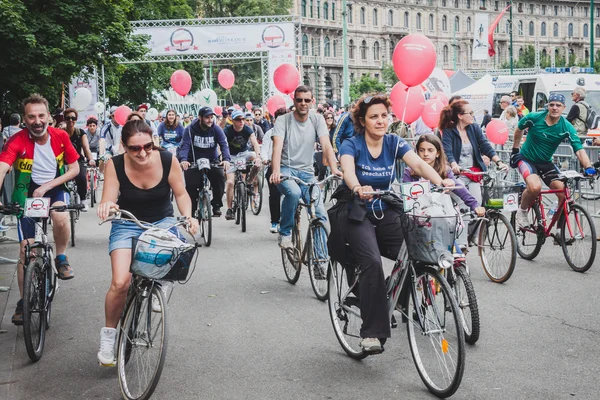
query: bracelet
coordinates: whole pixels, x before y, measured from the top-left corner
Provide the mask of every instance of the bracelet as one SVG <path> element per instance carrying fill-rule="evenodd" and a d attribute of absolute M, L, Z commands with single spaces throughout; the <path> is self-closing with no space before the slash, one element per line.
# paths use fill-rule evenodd
<path fill-rule="evenodd" d="M 495 164 L 498 165 L 500 164 L 498 163 L 505 163 L 501 160 L 495 161 Z"/>
<path fill-rule="evenodd" d="M 359 184 L 357 185 L 356 184 L 353 188 L 352 186 L 351 192 L 354 194 L 356 194 L 355 188 L 356 190 L 357 186 L 359 188 L 362 186 Z"/>

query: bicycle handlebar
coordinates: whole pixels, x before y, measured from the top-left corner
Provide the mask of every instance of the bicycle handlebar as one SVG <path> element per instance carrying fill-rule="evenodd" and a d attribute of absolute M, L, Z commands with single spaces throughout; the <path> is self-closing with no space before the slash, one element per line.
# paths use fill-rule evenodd
<path fill-rule="evenodd" d="M 155 225 L 141 221 L 130 212 L 125 210 L 115 209 L 111 209 L 109 217 L 98 223 L 100 225 L 110 221 L 122 219 L 122 215 L 126 216 L 139 227 L 146 230 L 157 227 Z M 180 226 L 184 226 L 187 228 L 189 224 L 186 217 L 182 216 L 177 217 L 177 222 L 166 229 L 168 230 L 174 227 Z"/>
<path fill-rule="evenodd" d="M 341 179 L 342 178 L 332 174 L 328 176 L 321 181 L 316 182 L 312 183 L 308 183 L 296 177 L 292 176 L 283 176 L 281 177 L 281 181 L 287 180 L 290 179 L 295 181 L 295 182 L 305 186 L 312 186 L 310 185 L 318 186 L 322 186 L 326 183 L 334 179 Z"/>
<path fill-rule="evenodd" d="M 16 215 L 25 210 L 21 205 L 17 203 L 7 205 L 0 205 L 0 213 L 7 215 Z M 75 204 L 71 205 L 66 205 L 50 206 L 49 209 L 50 211 L 63 212 L 71 210 L 82 210 L 86 207 L 82 204 Z"/>

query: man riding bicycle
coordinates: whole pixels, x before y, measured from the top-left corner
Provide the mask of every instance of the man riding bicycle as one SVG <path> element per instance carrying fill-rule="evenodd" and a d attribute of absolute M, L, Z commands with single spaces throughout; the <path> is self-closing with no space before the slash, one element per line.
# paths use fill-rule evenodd
<path fill-rule="evenodd" d="M 313 162 L 315 142 L 318 140 L 322 147 L 324 157 L 328 162 L 333 174 L 341 176 L 330 140 L 326 123 L 322 115 L 310 112 L 310 106 L 313 102 L 312 89 L 303 85 L 296 88 L 294 95 L 295 111 L 277 119 L 273 131 L 272 175 L 270 180 L 277 185 L 284 198 L 281 209 L 279 245 L 281 248 L 288 249 L 293 247 L 291 234 L 294 223 L 294 216 L 301 197 L 307 198 L 308 188 L 304 186 L 300 187 L 294 180 L 281 181 L 283 176 L 294 176 L 306 182 L 315 182 Z M 316 207 L 316 216 L 326 223 L 327 217 L 321 198 Z"/>
<path fill-rule="evenodd" d="M 68 197 L 64 184 L 79 174 L 78 154 L 65 131 L 48 126 L 50 114 L 47 100 L 38 94 L 34 94 L 23 101 L 25 129 L 21 130 L 9 139 L 0 155 L 0 187 L 11 165 L 15 167 L 15 187 L 12 200 L 24 207 L 26 198 L 31 197 L 47 197 L 51 199 L 51 206 L 67 205 Z M 73 278 L 74 274 L 65 253 L 70 234 L 69 213 L 51 212 L 52 224 L 57 255 L 55 260 L 59 279 L 67 280 Z M 24 267 L 24 254 L 25 246 L 28 242 L 32 243 L 35 236 L 35 220 L 21 217 L 18 222 L 18 235 L 20 243 L 20 255 L 17 267 L 19 289 L 22 297 L 23 291 Z M 16 325 L 23 325 L 23 302 L 21 298 L 11 321 Z"/>
<path fill-rule="evenodd" d="M 585 169 L 585 173 L 591 175 L 596 172 L 585 151 L 575 129 L 562 115 L 565 108 L 565 97 L 558 93 L 552 93 L 549 98 L 548 110 L 527 114 L 520 119 L 514 134 L 514 143 L 511 158 L 511 168 L 518 168 L 526 183 L 527 187 L 523 193 L 520 208 L 516 215 L 518 226 L 525 227 L 530 225 L 527 212 L 542 190 L 542 181 L 552 189 L 559 190 L 564 188 L 564 184 L 558 179 L 559 171 L 556 165 L 552 162 L 554 154 L 561 143 L 568 139 L 580 163 Z M 524 129 L 529 129 L 524 145 L 519 149 Z M 560 203 L 564 200 L 564 193 L 556 193 Z"/>

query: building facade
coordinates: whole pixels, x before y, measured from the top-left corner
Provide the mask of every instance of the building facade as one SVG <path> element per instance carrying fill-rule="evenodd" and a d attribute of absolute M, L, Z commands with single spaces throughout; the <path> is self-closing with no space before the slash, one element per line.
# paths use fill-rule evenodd
<path fill-rule="evenodd" d="M 483 61 L 473 60 L 471 54 L 475 14 L 480 13 L 488 14 L 490 26 L 509 1 L 469 0 L 397 0 L 347 1 L 348 38 L 345 44 L 342 33 L 342 0 L 295 0 L 292 13 L 301 16 L 301 43 L 300 58 L 304 83 L 313 87 L 318 100 L 337 103 L 341 100 L 343 83 L 342 77 L 343 57 L 342 46 L 347 46 L 348 52 L 350 81 L 366 74 L 381 80 L 382 67 L 390 63 L 395 45 L 404 36 L 414 33 L 420 33 L 429 37 L 437 48 L 437 65 L 443 69 L 482 70 L 493 70 L 509 60 L 509 12 L 505 14 L 496 29 L 494 37 L 496 56 Z M 533 45 L 540 49 L 540 57 L 558 58 L 574 55 L 579 63 L 588 60 L 590 48 L 590 27 L 594 19 L 594 36 L 600 42 L 600 7 L 594 9 L 594 18 L 590 16 L 589 2 L 565 1 L 536 1 L 513 2 L 513 53 L 515 61 L 526 46 Z"/>

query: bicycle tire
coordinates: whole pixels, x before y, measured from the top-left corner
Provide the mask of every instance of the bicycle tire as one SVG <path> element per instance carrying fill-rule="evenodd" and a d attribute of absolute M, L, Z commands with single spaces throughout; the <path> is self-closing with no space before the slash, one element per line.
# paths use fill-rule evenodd
<path fill-rule="evenodd" d="M 239 187 L 240 183 L 238 182 L 235 187 L 234 198 L 235 219 L 235 225 L 239 225 L 241 221 L 241 206 L 242 208 L 241 200 L 242 200 L 239 195 Z"/>
<path fill-rule="evenodd" d="M 248 203 L 247 196 L 246 188 L 245 184 L 240 184 L 239 191 L 240 189 L 239 197 L 240 195 L 241 203 L 240 212 L 241 228 L 242 232 L 246 232 L 247 227 L 246 214 L 246 209 L 243 205 Z"/>
<path fill-rule="evenodd" d="M 480 334 L 480 320 L 477 300 L 472 281 L 468 273 L 465 265 L 463 264 L 455 268 L 456 280 L 451 286 L 455 293 L 458 305 L 461 311 L 466 343 L 474 344 L 478 341 Z"/>
<path fill-rule="evenodd" d="M 55 276 L 52 268 L 47 268 L 46 271 L 45 278 L 47 302 L 47 306 L 45 310 L 45 316 L 46 330 L 50 329 L 51 324 L 51 320 L 52 304 L 53 296 L 51 297 L 48 296 L 48 291 L 51 286 L 55 287 L 56 283 L 56 276 Z M 53 253 L 50 253 L 51 258 Z"/>
<path fill-rule="evenodd" d="M 259 215 L 261 211 L 262 207 L 263 199 L 263 183 L 261 179 L 257 178 L 258 190 L 258 195 L 254 195 L 254 191 L 250 197 L 250 204 L 251 210 L 254 215 Z"/>
<path fill-rule="evenodd" d="M 586 272 L 594 263 L 597 247 L 597 239 L 594 222 L 586 209 L 577 204 L 570 204 L 568 218 L 575 237 L 570 234 L 567 224 L 567 218 L 562 218 L 561 228 L 561 246 L 566 260 L 568 264 L 574 271 L 582 273 Z M 582 259 L 581 264 L 574 259 L 575 248 L 581 249 L 580 253 L 589 250 L 589 257 Z M 585 232 L 586 224 L 590 232 Z"/>
<path fill-rule="evenodd" d="M 285 274 L 287 279 L 289 283 L 294 284 L 298 281 L 300 274 L 302 266 L 301 259 L 301 253 L 300 234 L 296 227 L 297 227 L 297 224 L 292 231 L 292 242 L 294 246 L 292 249 L 281 249 L 282 262 Z"/>
<path fill-rule="evenodd" d="M 515 232 L 517 241 L 517 251 L 520 257 L 527 260 L 532 260 L 538 255 L 545 240 L 545 237 L 538 231 L 541 223 L 541 212 L 538 204 L 534 203 L 531 207 L 529 213 L 529 218 L 535 230 L 531 229 L 524 229 L 517 226 L 516 219 L 516 211 L 512 212 L 511 219 L 511 223 Z"/>
<path fill-rule="evenodd" d="M 199 207 L 198 211 L 197 216 L 201 229 L 201 235 L 203 239 L 205 247 L 209 247 L 211 245 L 212 235 L 212 212 L 211 208 L 209 195 L 207 191 L 203 191 L 201 195 L 201 200 L 199 203 Z"/>
<path fill-rule="evenodd" d="M 362 323 L 359 299 L 353 295 L 347 296 L 349 289 L 348 276 L 345 268 L 338 262 L 331 260 L 328 271 L 328 308 L 330 317 L 336 338 L 347 355 L 354 359 L 359 360 L 364 359 L 368 354 L 364 352 L 360 345 L 360 330 Z"/>
<path fill-rule="evenodd" d="M 95 195 L 95 177 L 96 175 L 94 171 L 90 171 L 90 183 L 89 181 L 90 189 L 90 207 L 93 208 L 96 202 Z"/>
<path fill-rule="evenodd" d="M 75 247 L 75 228 L 76 220 L 75 211 L 69 211 L 70 224 L 71 232 L 71 247 Z"/>
<path fill-rule="evenodd" d="M 429 391 L 438 397 L 444 398 L 453 395 L 459 387 L 463 376 L 465 364 L 465 340 L 460 311 L 455 297 L 447 282 L 435 268 L 423 266 L 415 266 L 415 276 L 407 279 L 408 285 L 405 296 L 403 316 L 406 320 L 408 340 L 414 362 L 420 377 Z M 424 320 L 427 324 L 423 333 L 420 324 L 418 314 L 424 311 L 427 316 Z M 440 381 L 432 376 L 434 367 L 439 367 L 441 376 Z M 422 356 L 428 348 L 434 350 L 430 355 Z M 424 345 L 420 346 L 416 343 L 425 337 Z M 428 328 L 431 324 L 437 324 L 431 333 Z M 439 310 L 444 310 L 444 317 L 440 319 Z M 445 312 L 451 312 L 453 316 L 447 316 Z M 423 285 L 419 288 L 414 286 L 413 282 L 417 285 Z M 431 369 L 425 366 L 431 363 Z M 452 348 L 448 340 L 453 342 Z M 436 305 L 441 300 L 443 304 Z M 430 339 L 435 335 L 435 339 Z"/>
<path fill-rule="evenodd" d="M 23 286 L 23 334 L 27 353 L 30 359 L 35 362 L 40 360 L 42 356 L 45 342 L 45 330 L 46 318 L 45 314 L 46 290 L 45 267 L 39 259 L 35 259 L 25 267 Z M 37 314 L 37 318 L 32 317 Z"/>
<path fill-rule="evenodd" d="M 316 255 L 317 246 L 320 246 L 327 255 L 327 242 L 328 233 L 326 228 L 319 220 L 310 226 L 309 240 L 306 244 L 307 258 L 307 266 L 309 273 L 310 282 L 317 299 L 324 301 L 327 299 L 328 292 L 327 271 L 328 267 L 323 269 L 323 266 L 329 264 L 329 257 L 327 256 L 327 262 L 318 262 Z"/>
<path fill-rule="evenodd" d="M 482 221 L 479 231 L 478 245 L 480 257 L 484 271 L 491 281 L 497 283 L 504 283 L 510 278 L 515 269 L 517 252 L 517 241 L 516 234 L 511 223 L 506 216 L 499 212 L 489 212 L 487 221 Z M 504 252 L 501 251 L 510 246 L 508 257 L 504 257 Z M 506 232 L 499 232 L 498 228 L 501 222 Z"/>
<path fill-rule="evenodd" d="M 120 388 L 124 398 L 130 400 L 145 400 L 151 397 L 159 381 L 164 365 L 168 344 L 168 326 L 166 316 L 166 302 L 160 286 L 155 285 L 148 296 L 140 301 L 134 299 L 126 311 L 122 326 L 119 334 L 117 364 Z M 148 373 L 142 373 L 135 371 L 136 366 L 143 368 L 144 361 L 151 358 L 144 353 L 139 357 L 142 361 L 137 361 L 137 349 L 141 349 L 140 353 L 149 352 L 154 350 L 158 351 L 155 364 L 147 368 Z M 160 312 L 152 312 L 152 299 L 155 295 L 159 299 L 161 309 Z M 140 383 L 136 382 L 137 377 L 146 380 Z M 159 335 L 153 339 L 152 335 Z"/>

